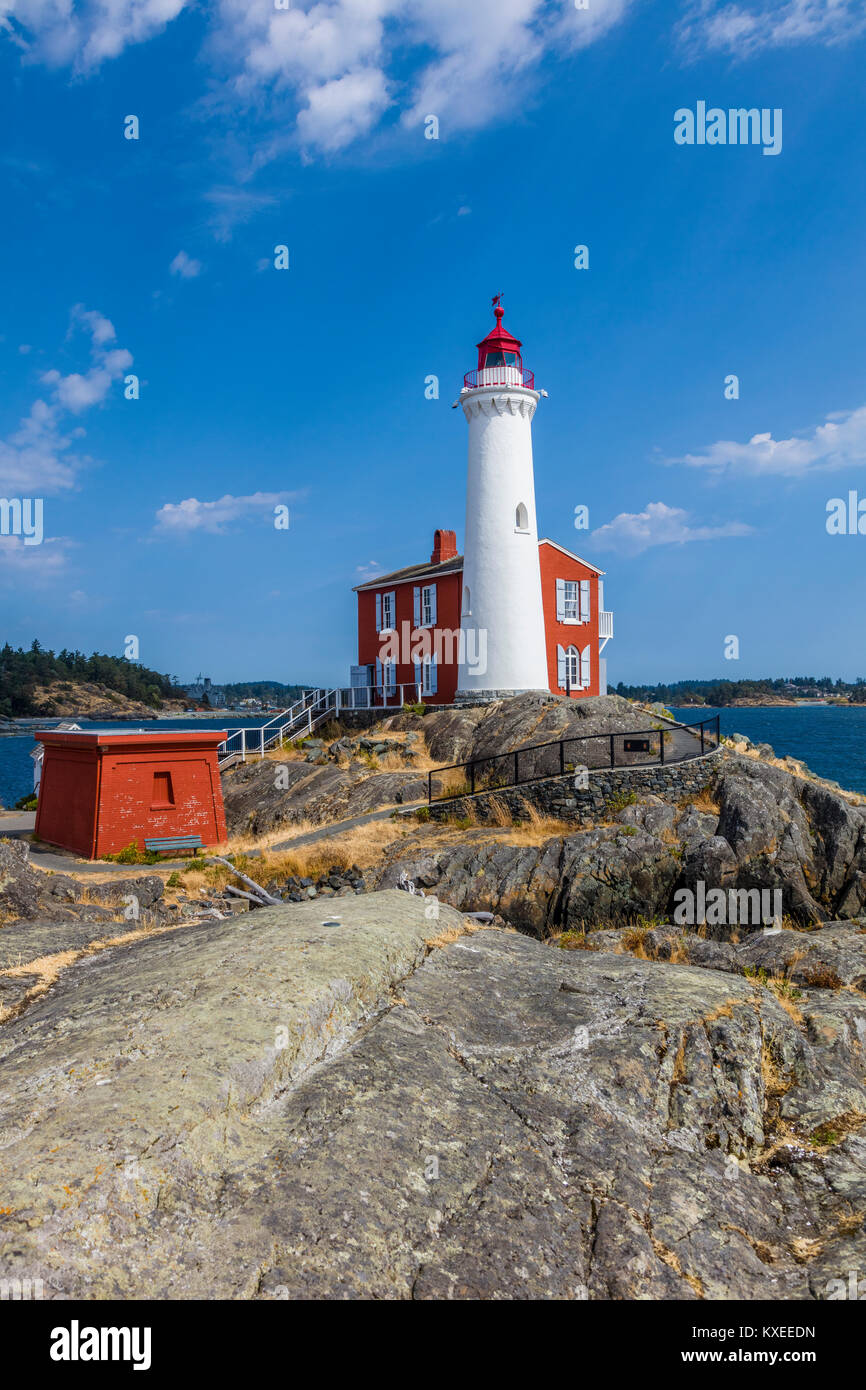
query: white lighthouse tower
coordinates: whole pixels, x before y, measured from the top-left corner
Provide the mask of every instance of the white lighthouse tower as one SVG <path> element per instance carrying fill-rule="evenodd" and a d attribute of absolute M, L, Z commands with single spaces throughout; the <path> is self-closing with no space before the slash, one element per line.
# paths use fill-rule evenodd
<path fill-rule="evenodd" d="M 522 367 L 521 342 L 504 329 L 501 296 L 494 298 L 496 326 L 478 346 L 478 369 L 467 374 L 459 400 L 469 427 L 467 492 L 460 661 L 456 701 L 503 697 L 526 691 L 548 691 L 548 681 L 534 486 L 531 422 L 539 400 L 532 373 Z"/>

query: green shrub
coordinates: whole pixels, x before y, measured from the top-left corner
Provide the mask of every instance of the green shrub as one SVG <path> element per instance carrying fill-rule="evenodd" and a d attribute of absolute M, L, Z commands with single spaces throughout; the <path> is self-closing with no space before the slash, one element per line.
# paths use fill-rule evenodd
<path fill-rule="evenodd" d="M 27 811 L 32 811 L 37 809 L 38 801 L 36 793 L 29 793 L 19 799 L 15 804 L 13 809 Z"/>
<path fill-rule="evenodd" d="M 628 806 L 636 803 L 638 799 L 634 791 L 616 793 L 609 798 L 606 803 L 606 810 L 611 814 L 616 814 Z"/>
<path fill-rule="evenodd" d="M 156 852 L 139 850 L 137 841 L 134 840 L 121 851 L 113 854 L 105 854 L 101 856 L 102 860 L 124 864 L 154 864 L 159 862 L 160 856 Z"/>

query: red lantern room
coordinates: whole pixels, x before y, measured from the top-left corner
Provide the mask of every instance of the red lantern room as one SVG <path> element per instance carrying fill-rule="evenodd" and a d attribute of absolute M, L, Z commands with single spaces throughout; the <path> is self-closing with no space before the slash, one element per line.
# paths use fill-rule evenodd
<path fill-rule="evenodd" d="M 469 389 L 485 386 L 511 385 L 524 386 L 534 390 L 534 374 L 523 368 L 521 351 L 522 343 L 505 329 L 503 323 L 504 309 L 501 303 L 501 295 L 496 295 L 493 300 L 496 324 L 489 334 L 478 344 L 478 370 L 465 374 L 464 387 Z"/>

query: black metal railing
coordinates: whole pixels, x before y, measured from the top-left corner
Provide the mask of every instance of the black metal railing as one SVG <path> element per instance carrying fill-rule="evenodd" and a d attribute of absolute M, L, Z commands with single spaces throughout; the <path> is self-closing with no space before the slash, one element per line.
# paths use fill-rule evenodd
<path fill-rule="evenodd" d="M 670 723 L 663 728 L 616 733 L 576 736 L 519 748 L 511 752 L 479 757 L 431 770 L 428 774 L 428 803 L 499 790 L 553 777 L 576 774 L 582 769 L 589 771 L 620 767 L 659 766 L 678 763 L 699 757 L 717 747 L 720 741 L 720 716 L 716 715 L 693 724 Z"/>

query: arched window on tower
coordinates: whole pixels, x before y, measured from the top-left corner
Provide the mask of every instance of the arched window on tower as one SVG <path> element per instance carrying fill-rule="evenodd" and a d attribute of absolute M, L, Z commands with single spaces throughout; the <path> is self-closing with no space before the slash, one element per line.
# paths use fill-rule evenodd
<path fill-rule="evenodd" d="M 574 690 L 581 687 L 580 655 L 576 647 L 572 645 L 566 651 L 566 673 L 569 689 Z"/>
<path fill-rule="evenodd" d="M 515 529 L 519 531 L 527 532 L 529 528 L 528 513 L 526 506 L 522 502 L 516 507 L 515 520 Z"/>
<path fill-rule="evenodd" d="M 469 585 L 464 585 L 463 590 L 462 610 L 464 614 L 471 614 L 471 593 Z"/>

